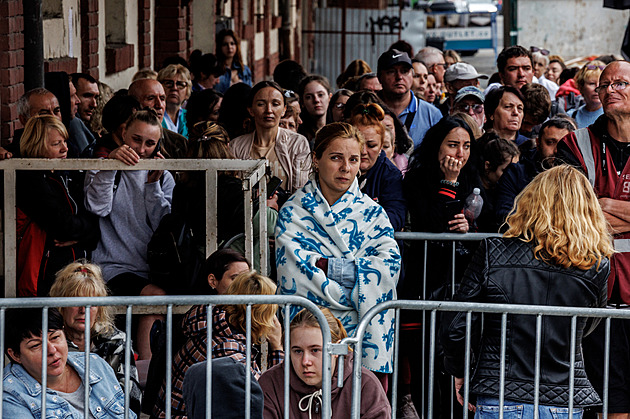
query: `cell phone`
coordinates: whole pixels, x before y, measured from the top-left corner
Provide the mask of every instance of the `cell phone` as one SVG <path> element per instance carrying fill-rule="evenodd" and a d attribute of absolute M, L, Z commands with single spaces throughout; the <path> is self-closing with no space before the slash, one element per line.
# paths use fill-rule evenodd
<path fill-rule="evenodd" d="M 161 137 L 158 141 L 154 150 L 150 157 L 152 158 L 156 157 L 158 152 L 160 151 L 161 147 Z"/>
<path fill-rule="evenodd" d="M 267 185 L 268 199 L 271 199 L 276 192 L 280 187 L 282 183 L 282 179 L 279 178 L 275 176 L 274 176 L 268 181 Z"/>
<path fill-rule="evenodd" d="M 455 215 L 460 213 L 463 209 L 464 203 L 460 200 L 453 200 L 445 203 L 445 206 L 446 212 L 449 216 L 449 220 L 453 219 Z"/>

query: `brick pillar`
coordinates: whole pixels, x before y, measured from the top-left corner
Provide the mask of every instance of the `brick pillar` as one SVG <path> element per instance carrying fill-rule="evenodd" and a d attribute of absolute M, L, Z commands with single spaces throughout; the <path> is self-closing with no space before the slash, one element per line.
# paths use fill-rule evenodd
<path fill-rule="evenodd" d="M 156 70 L 160 68 L 164 59 L 171 56 L 178 55 L 182 57 L 187 58 L 188 43 L 187 36 L 186 18 L 188 13 L 186 6 L 182 6 L 182 0 L 164 0 L 156 2 L 155 19 L 155 39 L 154 50 L 155 62 L 154 66 Z"/>
<path fill-rule="evenodd" d="M 152 66 L 151 65 L 151 21 L 151 0 L 139 0 L 138 3 L 138 61 L 140 69 Z"/>
<path fill-rule="evenodd" d="M 18 119 L 16 102 L 24 93 L 24 37 L 23 33 L 24 25 L 22 0 L 3 0 L 0 4 L 0 123 L 0 136 L 3 144 L 10 142 L 16 129 L 21 128 L 21 124 Z"/>
<path fill-rule="evenodd" d="M 99 78 L 99 56 L 98 52 L 99 42 L 99 35 L 98 25 L 99 21 L 98 12 L 98 0 L 80 0 L 81 20 L 81 50 L 82 66 L 81 71 L 88 74 L 97 79 Z"/>

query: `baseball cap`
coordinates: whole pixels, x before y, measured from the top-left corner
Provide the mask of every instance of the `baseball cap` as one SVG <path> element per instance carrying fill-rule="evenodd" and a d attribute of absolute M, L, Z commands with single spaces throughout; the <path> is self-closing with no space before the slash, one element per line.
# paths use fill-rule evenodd
<path fill-rule="evenodd" d="M 472 86 L 467 86 L 460 89 L 457 93 L 455 97 L 454 102 L 456 103 L 468 96 L 472 96 L 478 98 L 483 104 L 485 101 L 485 97 L 483 93 L 479 88 Z"/>
<path fill-rule="evenodd" d="M 477 78 L 485 79 L 489 78 L 486 74 L 479 74 L 473 66 L 469 64 L 461 62 L 457 62 L 449 66 L 446 70 L 444 76 L 444 81 L 451 82 L 457 80 L 469 80 Z"/>
<path fill-rule="evenodd" d="M 379 57 L 377 67 L 377 71 L 387 70 L 397 64 L 405 64 L 412 69 L 412 62 L 407 53 L 400 51 L 396 49 L 390 49 L 384 53 Z"/>

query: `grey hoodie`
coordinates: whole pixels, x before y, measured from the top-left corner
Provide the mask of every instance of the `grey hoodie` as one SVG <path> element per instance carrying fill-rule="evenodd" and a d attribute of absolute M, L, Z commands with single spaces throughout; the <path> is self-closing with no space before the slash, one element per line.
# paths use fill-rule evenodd
<path fill-rule="evenodd" d="M 175 183 L 171 174 L 166 170 L 159 182 L 146 183 L 148 171 L 122 171 L 119 184 L 114 192 L 116 171 L 94 170 L 88 172 L 85 179 L 85 205 L 87 210 L 101 217 L 99 222 L 101 233 L 101 238 L 92 256 L 94 262 L 102 266 L 105 282 L 124 272 L 131 272 L 144 278 L 148 278 L 149 268 L 147 261 L 147 245 L 164 215 L 170 213 L 173 190 Z"/>

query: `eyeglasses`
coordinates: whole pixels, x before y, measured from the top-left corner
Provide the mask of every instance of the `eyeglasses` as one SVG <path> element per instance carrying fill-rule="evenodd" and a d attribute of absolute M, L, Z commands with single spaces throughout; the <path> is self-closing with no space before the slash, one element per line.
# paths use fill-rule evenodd
<path fill-rule="evenodd" d="M 167 88 L 170 89 L 174 87 L 175 86 L 177 86 L 177 89 L 181 90 L 185 89 L 188 85 L 188 83 L 183 81 L 179 81 L 175 82 L 172 80 L 165 80 L 161 83 Z"/>
<path fill-rule="evenodd" d="M 603 70 L 605 69 L 605 65 L 600 65 L 588 64 L 587 66 L 586 64 L 586 69 L 589 70 L 597 70 L 595 69 Z"/>
<path fill-rule="evenodd" d="M 465 105 L 460 105 L 456 106 L 457 111 L 462 111 L 466 113 L 468 113 L 471 108 L 472 108 L 474 113 L 479 114 L 483 113 L 484 111 L 484 105 L 482 104 L 476 104 L 472 105 L 464 104 Z"/>
<path fill-rule="evenodd" d="M 530 51 L 534 53 L 536 52 L 540 52 L 542 55 L 546 56 L 550 54 L 550 51 L 546 49 L 542 49 L 534 46 L 530 46 Z"/>
<path fill-rule="evenodd" d="M 595 92 L 599 94 L 603 91 L 608 91 L 608 88 L 611 87 L 613 91 L 620 91 L 625 90 L 628 85 L 630 84 L 629 82 L 621 81 L 617 81 L 612 83 L 600 84 L 596 89 L 595 87 Z"/>

